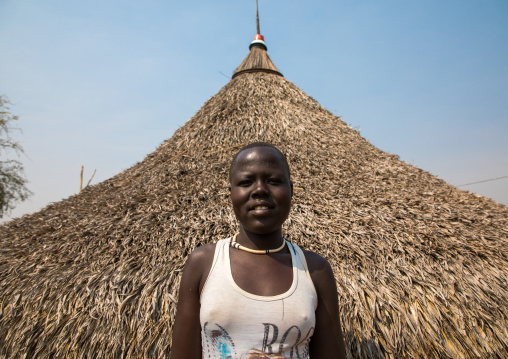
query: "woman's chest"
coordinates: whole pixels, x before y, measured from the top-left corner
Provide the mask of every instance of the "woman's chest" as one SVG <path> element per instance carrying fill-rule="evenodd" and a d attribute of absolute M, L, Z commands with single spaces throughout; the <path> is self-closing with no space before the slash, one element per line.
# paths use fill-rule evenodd
<path fill-rule="evenodd" d="M 232 277 L 237 286 L 243 290 L 251 294 L 261 296 L 274 296 L 282 294 L 288 291 L 292 286 L 295 275 L 290 254 L 256 255 L 240 253 L 230 253 L 230 265 Z"/>

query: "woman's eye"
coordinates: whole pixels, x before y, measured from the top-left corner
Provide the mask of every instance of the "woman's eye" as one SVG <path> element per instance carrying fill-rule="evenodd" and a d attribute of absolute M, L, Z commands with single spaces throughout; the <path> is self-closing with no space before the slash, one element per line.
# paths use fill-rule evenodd
<path fill-rule="evenodd" d="M 280 179 L 276 178 L 270 178 L 266 181 L 270 184 L 280 184 L 282 181 Z"/>
<path fill-rule="evenodd" d="M 242 180 L 244 181 L 240 181 L 238 184 L 238 186 L 244 187 L 249 186 L 252 182 L 248 180 Z"/>

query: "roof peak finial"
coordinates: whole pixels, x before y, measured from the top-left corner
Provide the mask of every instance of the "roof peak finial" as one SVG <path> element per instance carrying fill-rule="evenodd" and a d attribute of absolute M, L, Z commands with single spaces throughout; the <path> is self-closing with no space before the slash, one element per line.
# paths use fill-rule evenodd
<path fill-rule="evenodd" d="M 256 20 L 257 30 L 257 34 L 260 34 L 259 16 L 258 9 L 258 0 L 256 0 Z"/>
<path fill-rule="evenodd" d="M 253 40 L 250 45 L 249 48 L 250 50 L 254 46 L 267 50 L 266 44 L 265 44 L 263 36 L 260 33 L 259 17 L 258 6 L 258 0 L 256 0 L 256 18 L 257 32 Z"/>

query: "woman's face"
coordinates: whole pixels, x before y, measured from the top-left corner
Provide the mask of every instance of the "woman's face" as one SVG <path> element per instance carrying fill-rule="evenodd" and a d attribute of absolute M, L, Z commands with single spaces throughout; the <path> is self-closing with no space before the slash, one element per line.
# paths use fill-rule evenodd
<path fill-rule="evenodd" d="M 231 198 L 235 214 L 240 223 L 246 231 L 255 234 L 268 234 L 280 229 L 289 214 L 292 194 L 292 185 L 279 154 L 271 147 L 256 147 L 241 151 L 232 167 L 230 176 Z"/>

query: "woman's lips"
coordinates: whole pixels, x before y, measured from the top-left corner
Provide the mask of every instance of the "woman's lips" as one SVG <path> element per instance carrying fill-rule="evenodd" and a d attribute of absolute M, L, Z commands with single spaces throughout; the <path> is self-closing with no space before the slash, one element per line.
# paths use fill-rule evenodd
<path fill-rule="evenodd" d="M 248 206 L 249 210 L 266 210 L 273 209 L 275 206 L 273 204 L 266 201 L 258 201 L 253 203 Z"/>
<path fill-rule="evenodd" d="M 270 208 L 267 206 L 256 206 L 255 205 L 254 210 L 265 210 Z"/>
<path fill-rule="evenodd" d="M 272 209 L 275 207 L 265 204 L 261 205 L 256 205 L 252 207 L 251 207 L 249 211 L 255 215 L 266 215 L 272 212 Z"/>

